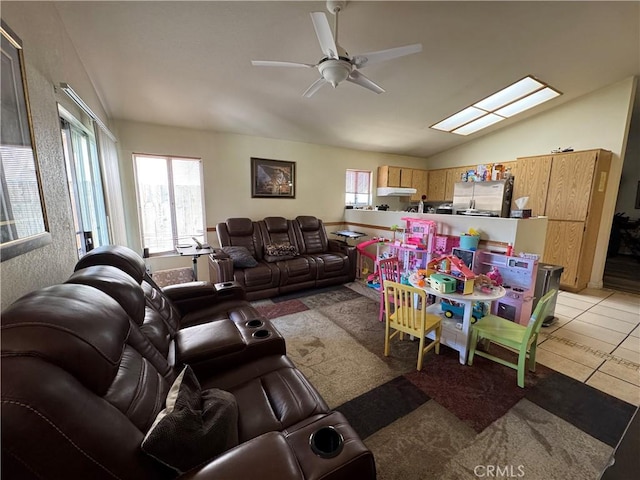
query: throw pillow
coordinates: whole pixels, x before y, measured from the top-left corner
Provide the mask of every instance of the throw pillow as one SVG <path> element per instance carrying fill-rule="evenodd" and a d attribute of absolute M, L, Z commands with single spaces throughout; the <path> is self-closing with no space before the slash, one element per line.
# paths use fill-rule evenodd
<path fill-rule="evenodd" d="M 265 261 L 269 262 L 273 262 L 291 259 L 299 255 L 299 251 L 295 245 L 291 245 L 288 241 L 283 243 L 277 243 L 265 245 Z"/>
<path fill-rule="evenodd" d="M 238 433 L 237 428 L 238 410 L 235 398 L 231 393 L 216 389 L 202 391 L 198 381 L 190 367 L 186 366 L 176 379 L 167 396 L 165 409 L 161 411 L 143 440 L 141 447 L 143 451 L 165 465 L 181 473 L 196 467 L 238 444 Z"/>
<path fill-rule="evenodd" d="M 230 256 L 233 260 L 234 268 L 252 268 L 257 266 L 258 264 L 257 260 L 253 257 L 247 248 L 242 246 L 226 246 L 221 249 Z"/>

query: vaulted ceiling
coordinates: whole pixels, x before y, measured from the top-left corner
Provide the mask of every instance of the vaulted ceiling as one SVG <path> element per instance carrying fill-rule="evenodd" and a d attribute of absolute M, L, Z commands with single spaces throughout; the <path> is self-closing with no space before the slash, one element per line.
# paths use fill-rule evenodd
<path fill-rule="evenodd" d="M 334 89 L 327 85 L 309 99 L 301 95 L 319 76 L 316 69 L 253 67 L 250 60 L 280 60 L 316 64 L 322 57 L 309 12 L 327 11 L 325 2 L 163 1 L 79 2 L 56 2 L 56 8 L 108 114 L 113 118 L 198 129 L 221 131 L 407 155 L 430 156 L 634 75 L 640 75 L 640 3 L 635 1 L 504 2 L 351 1 L 339 15 L 338 41 L 351 55 L 422 42 L 423 52 L 366 67 L 361 71 L 387 91 L 380 95 L 346 82 Z M 564 94 L 542 106 L 467 137 L 431 130 L 428 126 L 531 73 Z"/>

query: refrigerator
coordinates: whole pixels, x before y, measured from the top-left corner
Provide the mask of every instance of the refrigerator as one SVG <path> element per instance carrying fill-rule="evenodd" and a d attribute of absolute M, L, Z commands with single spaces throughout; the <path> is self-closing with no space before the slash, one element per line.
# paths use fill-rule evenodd
<path fill-rule="evenodd" d="M 457 214 L 485 216 L 509 217 L 513 188 L 514 177 L 496 181 L 474 182 L 458 182 L 454 184 L 453 208 Z"/>

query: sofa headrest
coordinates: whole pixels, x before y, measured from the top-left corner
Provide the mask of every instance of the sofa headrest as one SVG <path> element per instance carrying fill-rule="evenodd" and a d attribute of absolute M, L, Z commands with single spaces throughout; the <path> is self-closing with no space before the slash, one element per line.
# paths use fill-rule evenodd
<path fill-rule="evenodd" d="M 225 221 L 228 233 L 231 236 L 241 236 L 252 235 L 254 230 L 254 226 L 252 220 L 248 218 L 230 218 Z"/>
<path fill-rule="evenodd" d="M 94 249 L 89 252 L 79 260 L 75 267 L 75 271 L 91 266 L 98 265 L 111 265 L 123 271 L 132 277 L 137 283 L 141 283 L 144 277 L 146 271 L 146 267 L 143 258 L 135 252 L 127 247 L 115 245 L 106 245 Z"/>
<path fill-rule="evenodd" d="M 320 221 L 317 217 L 311 216 L 297 216 L 296 219 L 302 231 L 314 231 L 320 229 Z"/>
<path fill-rule="evenodd" d="M 287 232 L 289 227 L 287 219 L 283 217 L 264 217 L 264 223 L 266 227 L 268 232 L 273 233 L 280 233 Z"/>
<path fill-rule="evenodd" d="M 115 267 L 107 265 L 96 265 L 79 270 L 70 276 L 66 283 L 82 284 L 90 286 L 102 291 L 117 301 L 133 321 L 136 325 L 142 325 L 144 321 L 145 309 L 145 296 L 142 287 L 129 275 L 123 271 Z"/>
<path fill-rule="evenodd" d="M 23 296 L 2 313 L 1 340 L 2 357 L 28 356 L 40 358 L 69 372 L 88 388 L 103 397 L 116 376 L 131 326 L 127 315 L 117 302 L 106 294 L 90 286 L 73 284 L 62 284 L 45 288 Z"/>

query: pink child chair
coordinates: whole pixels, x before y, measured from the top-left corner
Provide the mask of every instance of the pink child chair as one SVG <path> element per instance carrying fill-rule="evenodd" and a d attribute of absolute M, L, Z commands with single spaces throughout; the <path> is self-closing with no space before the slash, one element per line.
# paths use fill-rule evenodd
<path fill-rule="evenodd" d="M 378 269 L 380 284 L 380 300 L 379 321 L 383 321 L 385 308 L 384 289 L 384 282 L 387 280 L 399 283 L 401 282 L 400 266 L 398 257 L 390 257 L 390 258 L 378 260 Z M 389 297 L 389 301 L 393 303 L 393 297 Z"/>

